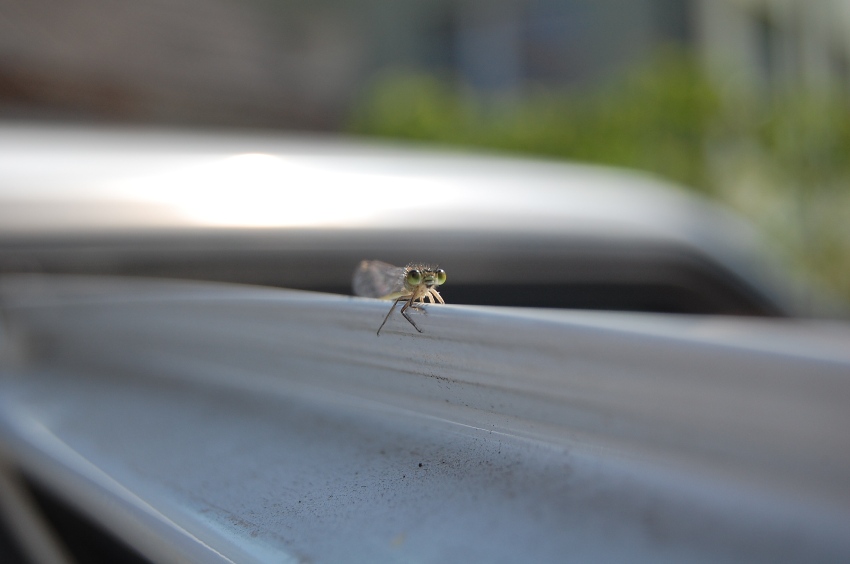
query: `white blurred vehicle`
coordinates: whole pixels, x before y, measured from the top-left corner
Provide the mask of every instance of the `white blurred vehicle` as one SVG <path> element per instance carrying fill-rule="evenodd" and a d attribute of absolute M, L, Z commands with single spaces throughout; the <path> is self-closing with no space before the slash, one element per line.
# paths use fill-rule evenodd
<path fill-rule="evenodd" d="M 819 314 L 810 295 L 802 299 L 746 225 L 713 205 L 655 179 L 635 173 L 582 165 L 430 151 L 327 138 L 188 134 L 150 130 L 5 127 L 0 132 L 0 272 L 22 272 L 138 275 L 249 283 L 349 294 L 351 273 L 362 258 L 377 258 L 401 264 L 416 260 L 438 262 L 451 274 L 446 288 L 451 303 L 669 312 L 782 316 Z"/>

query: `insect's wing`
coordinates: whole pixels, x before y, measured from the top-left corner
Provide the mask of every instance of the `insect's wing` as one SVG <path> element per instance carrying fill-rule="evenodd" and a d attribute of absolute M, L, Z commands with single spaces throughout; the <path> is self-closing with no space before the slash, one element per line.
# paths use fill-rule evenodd
<path fill-rule="evenodd" d="M 402 267 L 398 267 L 376 260 L 369 261 L 363 260 L 355 271 L 352 285 L 354 294 L 358 296 L 378 298 L 391 298 L 399 296 L 404 290 L 404 274 L 406 270 Z"/>

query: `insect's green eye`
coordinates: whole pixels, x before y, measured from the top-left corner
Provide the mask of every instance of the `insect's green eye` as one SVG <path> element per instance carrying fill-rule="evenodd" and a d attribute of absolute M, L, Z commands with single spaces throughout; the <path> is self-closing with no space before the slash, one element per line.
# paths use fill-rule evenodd
<path fill-rule="evenodd" d="M 441 285 L 445 283 L 446 281 L 447 276 L 445 271 L 441 269 L 439 269 L 435 272 L 436 282 L 437 285 Z"/>
<path fill-rule="evenodd" d="M 420 284 L 422 280 L 422 276 L 419 270 L 413 269 L 407 272 L 406 278 L 407 284 L 414 286 Z"/>

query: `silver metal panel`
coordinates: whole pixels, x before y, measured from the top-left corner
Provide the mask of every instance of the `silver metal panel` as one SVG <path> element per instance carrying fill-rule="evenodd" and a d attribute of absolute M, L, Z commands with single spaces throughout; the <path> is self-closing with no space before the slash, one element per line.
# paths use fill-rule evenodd
<path fill-rule="evenodd" d="M 0 284 L 5 323 L 0 382 L 0 430 L 4 452 L 30 474 L 155 561 L 459 561 L 834 562 L 850 559 L 850 329 L 846 324 L 436 306 L 418 319 L 422 335 L 396 314 L 378 337 L 374 332 L 390 304 L 367 299 L 226 285 L 68 277 L 9 277 Z"/>
<path fill-rule="evenodd" d="M 362 259 L 438 262 L 451 270 L 454 281 L 479 284 L 492 282 L 621 283 L 699 287 L 698 294 L 742 293 L 760 315 L 840 315 L 843 307 L 789 276 L 750 226 L 716 204 L 661 179 L 635 171 L 584 164 L 443 151 L 426 147 L 323 136 L 197 132 L 143 128 L 78 127 L 0 123 L 0 272 L 142 275 L 240 282 L 340 292 L 355 265 Z M 686 310 L 752 313 L 738 304 Z M 735 289 L 709 289 L 719 280 Z"/>

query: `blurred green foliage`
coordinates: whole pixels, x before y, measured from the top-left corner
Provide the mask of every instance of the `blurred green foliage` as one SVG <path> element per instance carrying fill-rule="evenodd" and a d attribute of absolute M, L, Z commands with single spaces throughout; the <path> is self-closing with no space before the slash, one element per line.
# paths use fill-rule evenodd
<path fill-rule="evenodd" d="M 681 52 L 663 51 L 646 63 L 608 82 L 579 90 L 527 86 L 521 94 L 483 96 L 447 77 L 411 72 L 387 72 L 370 86 L 353 110 L 348 130 L 361 134 L 437 142 L 456 146 L 479 147 L 647 170 L 723 202 L 752 219 L 798 268 L 850 300 L 850 105 L 836 95 L 806 91 L 756 92 L 719 87 L 704 74 L 694 58 Z"/>

